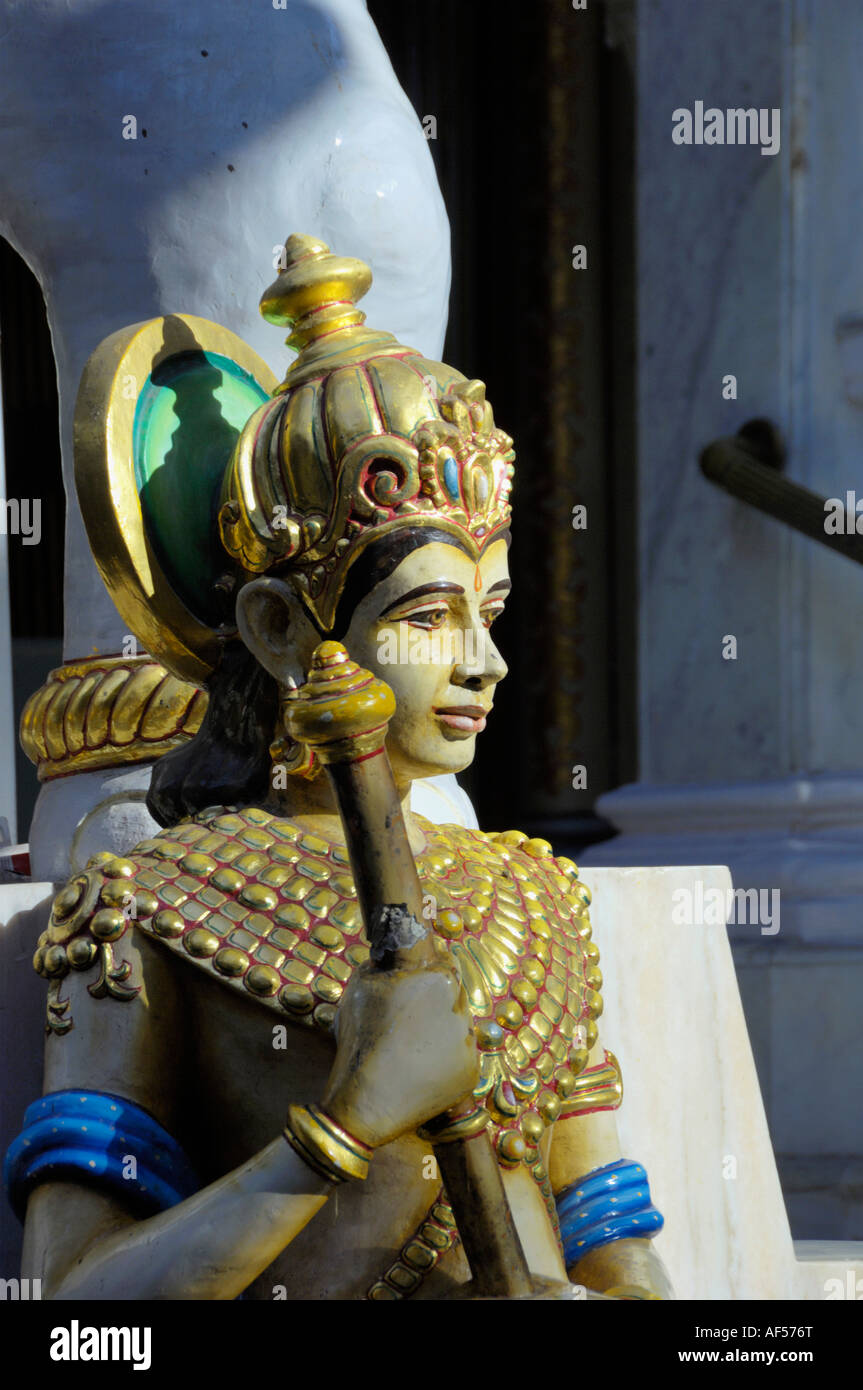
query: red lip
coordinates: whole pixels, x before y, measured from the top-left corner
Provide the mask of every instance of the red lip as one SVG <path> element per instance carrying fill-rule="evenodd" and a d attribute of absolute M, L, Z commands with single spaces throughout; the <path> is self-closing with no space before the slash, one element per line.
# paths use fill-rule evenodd
<path fill-rule="evenodd" d="M 479 719 L 485 717 L 489 711 L 483 707 L 466 705 L 460 705 L 449 707 L 439 707 L 434 712 L 438 714 L 460 715 L 475 719 Z"/>
<path fill-rule="evenodd" d="M 440 707 L 434 711 L 440 720 L 451 729 L 471 735 L 482 732 L 486 726 L 486 710 L 478 706 Z"/>

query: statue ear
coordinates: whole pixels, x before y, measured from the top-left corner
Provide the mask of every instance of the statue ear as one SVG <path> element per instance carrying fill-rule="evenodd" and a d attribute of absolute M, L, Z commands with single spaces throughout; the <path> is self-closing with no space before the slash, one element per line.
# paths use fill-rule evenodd
<path fill-rule="evenodd" d="M 249 582 L 240 589 L 236 603 L 236 621 L 243 643 L 265 669 L 282 685 L 292 681 L 298 685 L 304 683 L 312 651 L 320 640 L 294 590 L 282 580 L 262 577 Z"/>

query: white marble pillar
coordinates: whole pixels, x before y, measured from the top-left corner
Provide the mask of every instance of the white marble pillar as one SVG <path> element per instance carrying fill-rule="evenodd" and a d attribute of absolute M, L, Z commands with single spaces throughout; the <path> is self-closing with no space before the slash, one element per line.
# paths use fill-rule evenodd
<path fill-rule="evenodd" d="M 256 310 L 260 293 L 273 277 L 273 252 L 291 232 L 315 233 L 337 250 L 370 262 L 376 280 L 363 305 L 371 321 L 436 359 L 442 349 L 449 289 L 449 226 L 422 126 L 399 85 L 363 0 L 289 0 L 278 8 L 269 0 L 221 0 L 218 5 L 167 0 L 0 0 L 0 85 L 3 91 L 0 156 L 4 187 L 0 230 L 33 269 L 45 295 L 58 375 L 67 520 L 64 659 L 121 652 L 125 630 L 92 563 L 72 482 L 72 420 L 78 381 L 88 355 L 108 332 L 160 314 L 181 311 L 208 317 L 240 334 L 281 374 L 290 355 Z M 152 830 L 142 800 L 126 799 L 124 790 L 146 787 L 150 767 L 60 780 L 43 787 L 30 836 L 34 874 L 51 880 L 66 876 L 71 833 L 89 816 L 85 834 L 119 850 Z M 118 792 L 100 825 L 93 806 Z"/>
<path fill-rule="evenodd" d="M 863 1076 L 859 1064 L 859 1000 L 863 984 L 863 859 L 863 571 L 719 491 L 702 477 L 696 461 L 701 447 L 758 415 L 772 418 L 788 437 L 790 477 L 829 497 L 863 486 L 863 247 L 857 230 L 863 190 L 863 85 L 863 12 L 854 0 L 768 0 L 693 6 L 685 0 L 659 0 L 638 6 L 638 420 L 640 781 L 602 798 L 599 809 L 623 834 L 583 856 L 590 864 L 730 864 L 736 887 L 781 890 L 781 923 L 773 936 L 748 923 L 732 928 L 740 980 L 793 1226 L 797 1235 L 863 1236 L 848 1177 L 863 1154 Z M 679 145 L 672 142 L 673 111 L 706 107 L 781 110 L 781 142 L 772 156 L 756 146 Z M 723 377 L 736 377 L 736 399 L 723 397 Z"/>

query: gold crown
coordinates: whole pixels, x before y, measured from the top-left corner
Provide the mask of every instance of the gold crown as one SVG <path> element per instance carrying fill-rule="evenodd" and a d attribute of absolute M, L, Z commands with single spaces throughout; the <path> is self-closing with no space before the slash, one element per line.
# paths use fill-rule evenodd
<path fill-rule="evenodd" d="M 451 534 L 476 560 L 485 546 L 509 525 L 514 452 L 511 439 L 496 427 L 483 384 L 398 343 L 392 334 L 364 328 L 365 316 L 355 305 L 371 285 L 371 270 L 359 260 L 334 256 L 322 242 L 307 236 L 291 236 L 285 246 L 285 268 L 261 299 L 261 313 L 270 322 L 293 329 L 286 343 L 299 353 L 275 395 L 255 412 L 242 431 L 225 475 L 219 519 L 223 546 L 249 575 L 285 566 L 319 628 L 330 631 L 349 567 L 371 540 L 402 527 L 433 526 Z"/>

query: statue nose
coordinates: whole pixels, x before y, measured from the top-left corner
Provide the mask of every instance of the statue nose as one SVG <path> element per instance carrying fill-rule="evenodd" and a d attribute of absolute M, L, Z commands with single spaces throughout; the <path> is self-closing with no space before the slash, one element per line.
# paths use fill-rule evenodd
<path fill-rule="evenodd" d="M 455 666 L 452 676 L 453 683 L 470 690 L 480 691 L 496 683 L 506 675 L 508 668 L 488 636 L 487 631 L 483 629 L 476 645 L 473 661 L 466 659 Z"/>

